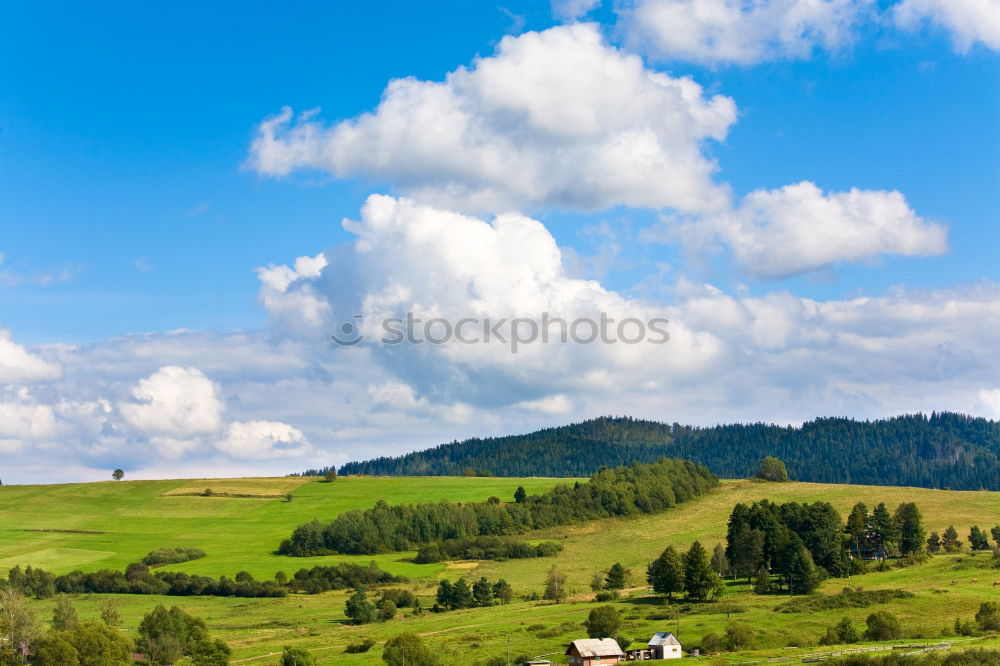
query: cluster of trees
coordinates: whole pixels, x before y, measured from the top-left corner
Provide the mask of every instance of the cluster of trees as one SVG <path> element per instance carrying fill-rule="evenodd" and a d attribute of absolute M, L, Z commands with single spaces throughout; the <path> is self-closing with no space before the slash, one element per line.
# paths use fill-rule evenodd
<path fill-rule="evenodd" d="M 647 566 L 647 581 L 656 593 L 665 595 L 671 600 L 674 594 L 684 593 L 688 599 L 700 601 L 710 598 L 718 598 L 724 594 L 724 586 L 718 573 L 714 571 L 707 552 L 700 542 L 695 541 L 682 556 L 673 546 L 667 546 L 660 556 Z"/>
<path fill-rule="evenodd" d="M 780 506 L 765 499 L 748 506 L 741 503 L 735 506 L 728 521 L 726 545 L 724 553 L 729 573 L 755 579 L 755 590 L 763 594 L 786 583 L 792 592 L 805 594 L 812 592 L 825 574 L 843 575 L 849 572 L 851 564 L 844 548 L 843 524 L 840 515 L 829 503 L 817 502 L 811 504 L 787 503 Z M 778 574 L 777 582 L 772 580 L 771 571 Z"/>
<path fill-rule="evenodd" d="M 378 621 L 382 622 L 390 620 L 396 616 L 398 609 L 407 605 L 419 608 L 419 603 L 414 595 L 406 591 L 398 590 L 386 590 L 376 602 L 369 601 L 367 590 L 364 586 L 359 586 L 347 600 L 345 606 L 345 614 L 354 624 L 366 624 Z"/>
<path fill-rule="evenodd" d="M 960 551 L 964 543 L 959 540 L 959 535 L 954 526 L 949 526 L 940 536 L 934 530 L 927 539 L 926 545 L 927 551 L 931 553 L 946 552 L 950 553 Z M 975 551 L 989 550 L 991 546 L 986 531 L 974 525 L 970 530 L 968 540 L 970 548 Z M 1000 548 L 1000 524 L 989 529 L 992 537 L 997 547 Z"/>
<path fill-rule="evenodd" d="M 929 415 L 917 414 L 872 421 L 837 418 L 818 419 L 795 428 L 764 424 L 739 424 L 700 428 L 632 419 L 607 417 L 523 435 L 455 442 L 404 456 L 349 463 L 341 468 L 341 473 L 383 475 L 462 475 L 469 469 L 497 476 L 584 476 L 601 467 L 626 464 L 632 461 L 650 462 L 664 455 L 689 459 L 726 478 L 745 478 L 754 474 L 762 457 L 771 455 L 781 457 L 794 479 L 803 481 L 1000 491 L 1000 422 L 944 412 Z"/>
<path fill-rule="evenodd" d="M 563 545 L 553 542 L 544 542 L 534 545 L 511 537 L 489 536 L 476 536 L 459 539 L 449 539 L 439 543 L 428 544 L 420 547 L 414 562 L 419 563 L 432 563 L 455 559 L 485 560 L 524 559 L 553 556 L 562 551 Z"/>
<path fill-rule="evenodd" d="M 927 536 L 922 524 L 922 517 L 915 503 L 901 503 L 892 515 L 884 503 L 878 504 L 870 515 L 864 503 L 859 502 L 853 508 L 847 520 L 845 531 L 849 538 L 849 551 L 862 558 L 885 560 L 890 555 L 917 556 L 924 554 Z"/>
<path fill-rule="evenodd" d="M 453 584 L 446 579 L 441 580 L 436 595 L 433 610 L 437 612 L 444 610 L 457 610 L 466 608 L 483 607 L 509 603 L 513 596 L 513 589 L 503 578 L 491 583 L 486 577 L 482 577 L 470 586 L 464 579 L 460 578 Z"/>
<path fill-rule="evenodd" d="M 520 501 L 505 504 L 497 498 L 477 503 L 452 503 L 446 502 L 392 506 L 380 500 L 372 509 L 345 512 L 326 525 L 316 521 L 297 527 L 290 538 L 282 542 L 278 552 L 286 555 L 369 554 L 408 550 L 430 543 L 439 543 L 449 539 L 496 535 L 517 535 L 531 530 L 616 516 L 626 517 L 659 512 L 707 492 L 718 485 L 718 479 L 705 468 L 684 460 L 663 459 L 651 464 L 635 463 L 629 466 L 602 470 L 592 475 L 588 482 L 557 486 L 542 495 L 522 496 Z"/>
<path fill-rule="evenodd" d="M 149 567 L 153 567 L 186 562 L 202 558 L 206 555 L 205 551 L 197 548 L 177 547 L 172 548 L 163 548 L 152 551 L 143 558 L 141 562 Z"/>
<path fill-rule="evenodd" d="M 7 585 L 23 594 L 41 599 L 48 598 L 57 593 L 76 594 L 90 593 L 113 594 L 154 594 L 178 596 L 281 597 L 288 595 L 286 589 L 274 581 L 257 582 L 248 572 L 239 572 L 233 580 L 223 576 L 217 580 L 206 576 L 189 575 L 181 572 L 150 572 L 149 567 L 141 563 L 131 563 L 124 571 L 104 570 L 88 573 L 76 570 L 64 575 L 58 576 L 37 568 L 28 567 L 22 571 L 18 565 L 9 571 Z"/>
<path fill-rule="evenodd" d="M 394 575 L 379 568 L 375 562 L 371 562 L 367 567 L 350 563 L 341 563 L 331 566 L 316 565 L 310 569 L 303 568 L 296 572 L 292 578 L 285 583 L 289 590 L 315 594 L 331 590 L 368 587 L 370 586 L 409 582 L 406 577 Z M 284 574 L 280 571 L 276 577 L 283 583 Z"/>
<path fill-rule="evenodd" d="M 133 654 L 137 650 L 145 656 L 145 662 L 155 666 L 168 666 L 187 656 L 192 666 L 224 666 L 229 663 L 230 649 L 226 643 L 210 636 L 203 621 L 188 614 L 175 606 L 169 610 L 160 605 L 144 616 L 139 625 L 135 642 L 120 631 L 121 616 L 113 602 L 106 601 L 102 608 L 101 619 L 81 621 L 68 597 L 61 595 L 54 608 L 50 629 L 44 631 L 21 593 L 10 585 L 0 590 L 0 664 L 7 666 L 27 664 L 34 666 L 124 666 L 133 664 Z"/>
<path fill-rule="evenodd" d="M 61 576 L 30 566 L 22 570 L 18 565 L 11 569 L 6 581 L 0 580 L 0 586 L 12 588 L 23 595 L 43 599 L 49 598 L 58 593 L 73 594 L 155 594 L 175 596 L 209 596 L 254 598 L 269 597 L 283 597 L 294 591 L 316 594 L 330 590 L 346 589 L 366 586 L 408 582 L 407 578 L 390 574 L 372 562 L 367 567 L 347 562 L 328 567 L 320 565 L 297 571 L 290 580 L 284 572 L 277 572 L 274 580 L 258 581 L 248 572 L 240 572 L 232 579 L 223 576 L 218 579 L 172 571 L 151 572 L 149 567 L 142 563 L 131 563 L 124 572 L 108 570 L 87 573 L 77 570 Z"/>

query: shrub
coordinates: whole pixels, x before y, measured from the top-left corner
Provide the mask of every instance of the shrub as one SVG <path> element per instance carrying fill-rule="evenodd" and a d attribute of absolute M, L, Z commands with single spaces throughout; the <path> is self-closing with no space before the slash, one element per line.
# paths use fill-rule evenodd
<path fill-rule="evenodd" d="M 984 631 L 1000 631 L 1000 602 L 983 602 L 980 606 L 975 616 L 979 628 Z"/>
<path fill-rule="evenodd" d="M 595 597 L 595 601 L 600 602 L 608 602 L 617 600 L 619 597 L 619 592 L 616 590 L 604 590 L 596 593 Z"/>
<path fill-rule="evenodd" d="M 702 638 L 700 645 L 701 651 L 706 654 L 721 652 L 724 646 L 722 637 L 713 632 L 708 634 Z"/>
<path fill-rule="evenodd" d="M 162 548 L 151 552 L 142 559 L 142 563 L 149 567 L 153 567 L 171 564 L 181 563 L 201 558 L 205 556 L 205 551 L 195 548 Z"/>
<path fill-rule="evenodd" d="M 726 627 L 725 638 L 725 645 L 728 651 L 735 651 L 749 648 L 753 645 L 755 638 L 755 631 L 748 625 L 740 623 L 731 623 Z"/>
<path fill-rule="evenodd" d="M 312 655 L 306 649 L 295 647 L 285 646 L 282 655 L 281 662 L 281 666 L 314 666 L 316 662 Z"/>
<path fill-rule="evenodd" d="M 879 611 L 868 616 L 866 620 L 867 628 L 864 635 L 866 640 L 875 641 L 890 640 L 901 638 L 903 634 L 899 620 L 892 614 L 886 611 Z"/>
<path fill-rule="evenodd" d="M 367 652 L 375 645 L 375 641 L 371 639 L 366 639 L 360 643 L 349 644 L 345 650 L 346 653 L 354 654 Z"/>

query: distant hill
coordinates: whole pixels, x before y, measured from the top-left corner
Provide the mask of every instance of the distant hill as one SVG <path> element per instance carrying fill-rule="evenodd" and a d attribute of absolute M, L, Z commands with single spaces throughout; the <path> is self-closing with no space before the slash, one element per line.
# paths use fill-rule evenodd
<path fill-rule="evenodd" d="M 738 424 L 701 428 L 634 419 L 605 417 L 523 435 L 468 439 L 397 457 L 387 457 L 345 464 L 339 473 L 400 476 L 413 475 L 461 475 L 585 477 L 603 466 L 618 466 L 634 461 L 650 462 L 664 456 L 689 459 L 706 466 L 721 478 L 743 478 L 753 474 L 764 455 L 775 455 L 784 461 L 792 479 L 803 481 L 949 488 L 959 490 L 1000 490 L 1000 422 L 947 412 L 909 415 L 874 421 L 860 421 L 844 418 L 820 418 L 796 428 L 764 424 Z"/>

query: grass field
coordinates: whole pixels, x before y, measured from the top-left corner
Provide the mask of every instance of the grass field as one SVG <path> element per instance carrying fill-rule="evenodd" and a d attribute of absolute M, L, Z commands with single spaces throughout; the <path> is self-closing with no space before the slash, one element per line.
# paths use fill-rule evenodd
<path fill-rule="evenodd" d="M 857 501 L 890 505 L 915 500 L 923 513 L 928 531 L 954 524 L 964 540 L 972 523 L 985 528 L 1000 522 L 1000 493 L 795 483 L 773 484 L 727 480 L 717 492 L 664 513 L 635 520 L 607 520 L 530 534 L 529 539 L 557 539 L 565 548 L 557 558 L 415 566 L 406 553 L 372 557 L 284 558 L 271 553 L 295 525 L 315 517 L 324 520 L 350 508 L 365 508 L 381 497 L 391 503 L 445 499 L 462 501 L 511 496 L 518 484 L 535 493 L 554 485 L 552 479 L 412 478 L 343 478 L 330 485 L 311 479 L 267 479 L 133 482 L 0 487 L 0 568 L 32 563 L 51 570 L 119 568 L 159 546 L 194 546 L 206 550 L 207 557 L 172 568 L 215 576 L 245 570 L 263 578 L 323 561 L 378 561 L 383 567 L 416 579 L 407 585 L 429 600 L 440 576 L 506 577 L 518 595 L 541 590 L 546 570 L 555 562 L 567 574 L 574 601 L 562 604 L 518 601 L 507 606 L 401 618 L 387 623 L 354 628 L 343 621 L 344 591 L 264 600 L 120 596 L 127 629 L 134 631 L 142 614 L 158 603 L 176 604 L 201 617 L 234 647 L 234 663 L 274 664 L 283 644 L 309 647 L 323 664 L 381 664 L 379 646 L 363 655 L 344 655 L 344 645 L 369 637 L 380 642 L 403 630 L 423 634 L 448 664 L 472 664 L 486 657 L 505 654 L 509 642 L 512 655 L 560 653 L 570 639 L 586 636 L 579 625 L 592 607 L 588 584 L 594 572 L 620 560 L 631 572 L 631 585 L 642 587 L 645 565 L 669 543 L 685 548 L 697 538 L 710 547 L 724 538 L 726 520 L 733 503 L 765 498 L 775 501 L 830 501 L 844 514 Z M 772 609 L 787 598 L 751 595 L 744 585 L 731 583 L 723 604 L 664 607 L 657 599 L 637 598 L 615 602 L 627 619 L 623 634 L 645 639 L 654 631 L 675 630 L 678 609 L 682 642 L 696 641 L 710 631 L 721 632 L 729 619 L 751 625 L 757 632 L 756 650 L 726 656 L 733 661 L 810 653 L 825 627 L 848 615 L 859 627 L 874 608 L 779 614 Z M 856 577 L 851 582 L 869 589 L 903 588 L 917 595 L 884 607 L 899 615 L 910 634 L 935 639 L 959 617 L 970 619 L 981 601 L 1000 598 L 991 581 L 1000 577 L 988 554 L 941 556 L 922 566 Z M 294 494 L 294 500 L 176 495 L 208 488 L 238 494 Z M 96 615 L 100 596 L 87 594 L 76 600 L 82 616 Z M 821 593 L 838 593 L 847 583 L 845 579 L 825 581 Z M 103 534 L 24 531 L 33 529 L 92 530 Z M 52 602 L 35 602 L 41 617 L 50 617 Z"/>

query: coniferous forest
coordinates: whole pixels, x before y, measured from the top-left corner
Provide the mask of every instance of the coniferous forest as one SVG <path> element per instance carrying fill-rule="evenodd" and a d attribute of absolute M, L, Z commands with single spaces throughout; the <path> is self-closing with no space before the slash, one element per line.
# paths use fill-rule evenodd
<path fill-rule="evenodd" d="M 584 477 L 603 466 L 625 465 L 633 461 L 650 462 L 665 456 L 688 459 L 705 466 L 721 478 L 743 478 L 752 475 L 764 456 L 776 456 L 785 462 L 791 478 L 801 481 L 911 486 L 965 490 L 1000 490 L 1000 422 L 953 413 L 903 415 L 885 420 L 861 421 L 844 418 L 821 418 L 793 428 L 761 423 L 725 425 L 702 428 L 634 419 L 606 417 L 523 435 L 476 439 L 452 443 L 398 457 L 348 463 L 341 468 L 341 474 L 398 475 L 467 475 Z"/>

